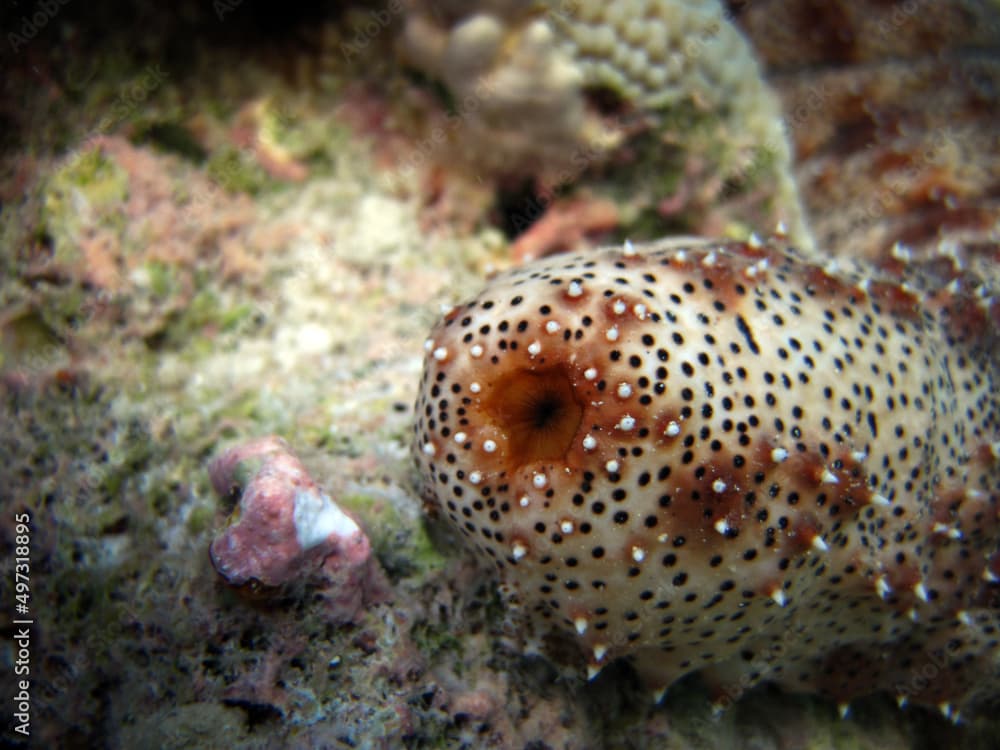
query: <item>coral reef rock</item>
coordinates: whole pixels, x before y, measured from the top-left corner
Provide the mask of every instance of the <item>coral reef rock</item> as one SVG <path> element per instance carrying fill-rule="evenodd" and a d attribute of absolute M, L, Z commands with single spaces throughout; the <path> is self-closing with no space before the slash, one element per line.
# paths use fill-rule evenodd
<path fill-rule="evenodd" d="M 900 701 L 933 706 L 952 718 L 997 693 L 1000 461 L 997 337 L 1000 307 L 990 283 L 974 277 L 961 257 L 945 256 L 918 267 L 901 257 L 880 266 L 820 264 L 802 257 L 780 237 L 763 242 L 754 237 L 746 244 L 677 239 L 546 260 L 494 278 L 477 297 L 449 311 L 431 334 L 416 413 L 414 450 L 429 503 L 497 573 L 530 643 L 556 631 L 579 643 L 592 676 L 616 657 L 631 657 L 640 676 L 657 695 L 686 673 L 700 671 L 720 706 L 761 680 L 832 697 L 845 712 L 853 697 L 888 690 Z"/>
<path fill-rule="evenodd" d="M 283 586 L 299 581 L 318 580 L 333 592 L 328 600 L 348 621 L 361 609 L 366 598 L 372 598 L 366 588 L 369 579 L 378 582 L 381 577 L 371 575 L 371 544 L 360 526 L 317 486 L 284 442 L 272 435 L 229 449 L 212 463 L 209 472 L 214 489 L 222 497 L 239 495 L 239 503 L 230 520 L 230 524 L 211 544 L 210 555 L 213 566 L 229 584 L 254 592 Z"/>
<path fill-rule="evenodd" d="M 464 139 L 451 144 L 450 156 L 461 154 L 480 171 L 533 174 L 552 184 L 572 182 L 587 168 L 605 162 L 635 131 L 635 117 L 608 116 L 586 93 L 603 90 L 622 100 L 623 110 L 649 118 L 656 128 L 682 111 L 706 113 L 724 123 L 709 156 L 726 162 L 719 166 L 724 178 L 741 179 L 773 173 L 775 195 L 795 236 L 807 237 L 791 172 L 791 154 L 778 102 L 765 83 L 752 49 L 716 0 L 689 2 L 670 0 L 610 3 L 509 0 L 466 4 L 410 3 L 400 44 L 405 60 L 445 84 L 454 101 L 454 125 L 461 120 Z"/>

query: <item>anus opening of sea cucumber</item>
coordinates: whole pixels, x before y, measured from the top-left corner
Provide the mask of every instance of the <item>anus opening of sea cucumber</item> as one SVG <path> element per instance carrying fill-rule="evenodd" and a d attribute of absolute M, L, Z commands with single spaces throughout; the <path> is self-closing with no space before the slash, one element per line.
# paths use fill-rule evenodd
<path fill-rule="evenodd" d="M 519 369 L 502 377 L 494 386 L 485 407 L 494 422 L 507 437 L 508 455 L 514 465 L 560 459 L 567 453 L 580 426 L 584 409 L 575 392 L 569 373 L 562 366 L 540 371 Z"/>

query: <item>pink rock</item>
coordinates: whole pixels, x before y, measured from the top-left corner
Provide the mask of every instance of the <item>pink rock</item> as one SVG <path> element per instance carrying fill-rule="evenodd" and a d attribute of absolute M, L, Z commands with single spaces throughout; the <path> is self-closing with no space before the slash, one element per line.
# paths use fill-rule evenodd
<path fill-rule="evenodd" d="M 382 585 L 383 577 L 372 560 L 369 540 L 356 521 L 342 510 L 310 477 L 301 463 L 281 438 L 269 436 L 228 450 L 211 463 L 209 473 L 214 489 L 223 496 L 239 492 L 239 502 L 228 527 L 210 544 L 210 558 L 217 572 L 231 585 L 277 587 L 298 581 L 319 584 L 329 606 L 339 614 L 337 619 L 351 619 Z"/>

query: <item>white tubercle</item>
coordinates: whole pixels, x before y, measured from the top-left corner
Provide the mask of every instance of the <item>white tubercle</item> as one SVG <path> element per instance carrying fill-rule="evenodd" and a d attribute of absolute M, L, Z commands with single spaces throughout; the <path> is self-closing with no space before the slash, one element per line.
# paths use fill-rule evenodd
<path fill-rule="evenodd" d="M 912 261 L 912 250 L 898 241 L 896 241 L 891 249 L 891 253 L 892 257 L 905 263 Z"/>
<path fill-rule="evenodd" d="M 887 599 L 892 592 L 892 589 L 885 575 L 879 575 L 875 580 L 875 587 L 876 591 L 882 599 Z"/>

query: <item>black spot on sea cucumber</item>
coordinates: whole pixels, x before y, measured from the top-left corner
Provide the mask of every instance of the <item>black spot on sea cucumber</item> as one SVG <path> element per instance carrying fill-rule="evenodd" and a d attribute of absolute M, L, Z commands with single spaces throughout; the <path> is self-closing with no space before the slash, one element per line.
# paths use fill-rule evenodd
<path fill-rule="evenodd" d="M 736 324 L 738 329 L 743 336 L 747 344 L 747 345 L 754 354 L 759 354 L 760 350 L 746 321 L 741 314 L 736 317 Z"/>

